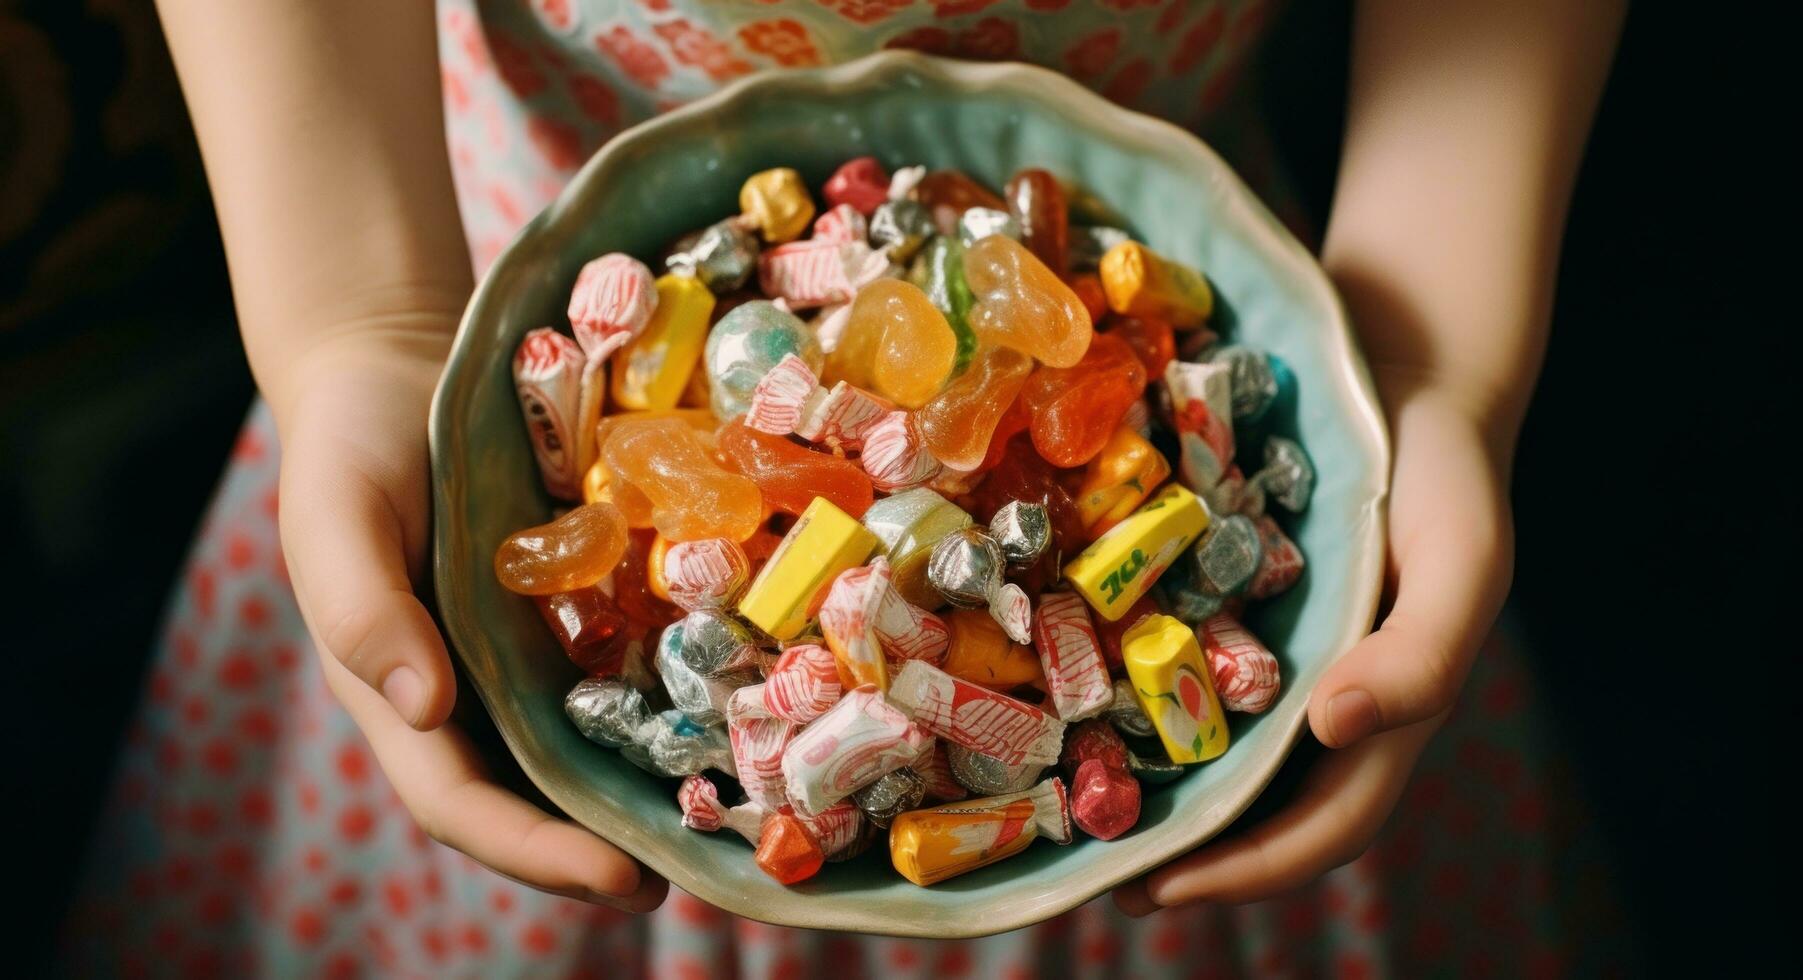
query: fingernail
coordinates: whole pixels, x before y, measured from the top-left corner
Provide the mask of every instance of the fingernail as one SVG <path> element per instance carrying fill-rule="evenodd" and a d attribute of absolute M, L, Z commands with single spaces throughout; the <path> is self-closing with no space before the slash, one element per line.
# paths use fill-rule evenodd
<path fill-rule="evenodd" d="M 1363 690 L 1355 689 L 1341 692 L 1329 700 L 1327 708 L 1333 735 L 1338 747 L 1343 747 L 1362 739 L 1376 728 L 1379 722 L 1377 706 L 1371 695 Z"/>
<path fill-rule="evenodd" d="M 426 692 L 422 677 L 413 667 L 403 665 L 395 668 L 388 673 L 381 686 L 382 694 L 410 726 L 417 725 L 424 709 Z"/>

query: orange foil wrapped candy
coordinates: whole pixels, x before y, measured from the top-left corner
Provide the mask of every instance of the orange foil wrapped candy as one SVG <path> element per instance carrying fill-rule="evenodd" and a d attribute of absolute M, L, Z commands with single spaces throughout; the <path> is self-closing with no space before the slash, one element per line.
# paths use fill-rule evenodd
<path fill-rule="evenodd" d="M 820 844 L 793 813 L 779 813 L 772 815 L 763 823 L 755 854 L 755 862 L 760 869 L 779 882 L 786 885 L 798 883 L 817 874 L 826 859 Z"/>
<path fill-rule="evenodd" d="M 529 331 L 515 352 L 512 368 L 517 394 L 544 485 L 551 496 L 566 500 L 580 499 L 584 471 L 578 443 L 580 423 L 582 375 L 585 359 L 580 347 L 568 337 L 547 327 Z"/>
<path fill-rule="evenodd" d="M 626 525 L 619 511 L 608 503 L 580 505 L 554 521 L 515 532 L 502 542 L 494 557 L 494 569 L 500 584 L 518 594 L 548 596 L 594 585 L 613 570 L 626 549 Z"/>
<path fill-rule="evenodd" d="M 1040 836 L 1062 844 L 1071 841 L 1069 805 L 1063 783 L 1055 776 L 1020 794 L 959 802 L 905 813 L 892 822 L 889 837 L 891 859 L 898 872 L 917 885 L 927 886 L 1017 854 Z"/>

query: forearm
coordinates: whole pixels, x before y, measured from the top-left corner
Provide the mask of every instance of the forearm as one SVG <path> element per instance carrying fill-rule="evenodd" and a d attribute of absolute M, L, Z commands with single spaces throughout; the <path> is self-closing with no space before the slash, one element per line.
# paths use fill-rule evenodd
<path fill-rule="evenodd" d="M 223 234 L 243 333 L 253 370 L 279 416 L 304 385 L 299 368 L 349 331 L 378 331 L 405 345 L 444 346 L 470 287 L 470 271 L 457 214 L 445 145 L 431 0 L 160 0 L 159 7 L 201 145 Z"/>
<path fill-rule="evenodd" d="M 1623 5 L 1617 0 L 1524 0 L 1492 3 L 1425 0 L 1367 0 L 1359 6 L 1355 29 L 1347 134 L 1323 260 L 1341 291 L 1386 399 L 1395 403 L 1426 386 L 1472 413 L 1503 460 L 1508 457 L 1540 363 L 1567 201 L 1619 27 Z"/>

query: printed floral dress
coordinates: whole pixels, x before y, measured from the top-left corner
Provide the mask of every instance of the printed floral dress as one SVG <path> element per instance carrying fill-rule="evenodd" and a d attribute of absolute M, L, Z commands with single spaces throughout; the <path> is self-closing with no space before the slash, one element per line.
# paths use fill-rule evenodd
<path fill-rule="evenodd" d="M 1429 751 L 1381 839 L 1359 860 L 1286 897 L 1242 908 L 1184 908 L 1128 920 L 1104 898 L 1048 923 L 979 941 L 933 942 L 814 933 L 733 918 L 679 891 L 656 913 L 638 918 L 549 896 L 501 878 L 428 839 L 411 821 L 359 734 L 323 685 L 285 573 L 276 531 L 278 448 L 266 408 L 250 416 L 176 594 L 64 942 L 67 967 L 84 975 L 476 976 L 845 977 L 1213 976 L 1551 973 L 1602 966 L 1612 954 L 1606 896 L 1572 894 L 1562 872 L 1585 856 L 1585 839 L 1518 660 L 1499 647 L 1482 658 L 1454 716 Z M 1262 0 L 440 0 L 439 25 L 448 140 L 473 260 L 482 269 L 599 144 L 624 127 L 756 70 L 830 64 L 898 46 L 965 58 L 1033 61 L 1068 74 L 1119 103 L 1201 129 L 1257 187 L 1275 186 L 1268 158 L 1233 119 L 1232 96 L 1272 7 Z"/>

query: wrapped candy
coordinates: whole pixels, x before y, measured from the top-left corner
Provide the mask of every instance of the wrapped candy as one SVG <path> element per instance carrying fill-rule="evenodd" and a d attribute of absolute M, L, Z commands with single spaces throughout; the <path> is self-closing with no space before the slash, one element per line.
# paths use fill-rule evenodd
<path fill-rule="evenodd" d="M 590 361 L 602 361 L 626 345 L 646 329 L 660 300 L 651 272 L 641 261 L 616 251 L 587 262 L 579 272 L 568 305 L 568 314 L 576 339 Z"/>
<path fill-rule="evenodd" d="M 781 642 L 795 639 L 814 615 L 830 584 L 841 572 L 864 563 L 877 548 L 880 541 L 854 519 L 823 498 L 816 498 L 798 519 L 747 590 L 738 607 L 740 615 Z"/>
<path fill-rule="evenodd" d="M 860 449 L 872 428 L 894 408 L 888 401 L 842 381 L 829 390 L 820 385 L 816 374 L 803 359 L 790 353 L 769 370 L 752 391 L 745 420 L 747 427 L 775 435 L 795 434 L 806 440 L 835 448 Z"/>
<path fill-rule="evenodd" d="M 1281 684 L 1279 663 L 1269 649 L 1232 617 L 1224 614 L 1211 617 L 1198 629 L 1212 681 L 1222 706 L 1230 711 L 1257 713 L 1267 710 L 1275 700 Z"/>
<path fill-rule="evenodd" d="M 999 758 L 1009 765 L 1034 762 L 1050 766 L 1057 758 L 1064 726 L 1061 721 L 1028 704 L 973 683 L 958 679 L 922 661 L 909 661 L 891 679 L 888 701 L 925 729 L 951 743 Z"/>
<path fill-rule="evenodd" d="M 759 247 L 755 238 L 733 218 L 710 226 L 683 243 L 666 259 L 666 266 L 671 272 L 695 277 L 716 297 L 741 289 L 758 266 Z"/>
<path fill-rule="evenodd" d="M 1219 365 L 1172 361 L 1166 367 L 1164 382 L 1171 408 L 1171 423 L 1180 440 L 1180 476 L 1185 485 L 1199 493 L 1209 492 L 1225 475 L 1235 450 L 1231 418 L 1230 381 L 1227 368 Z"/>
<path fill-rule="evenodd" d="M 879 205 L 870 216 L 868 236 L 870 243 L 877 248 L 887 250 L 891 259 L 898 263 L 908 263 L 937 231 L 929 212 L 917 202 L 908 200 L 893 200 Z"/>
<path fill-rule="evenodd" d="M 837 663 L 831 651 L 816 644 L 804 643 L 791 646 L 783 652 L 768 675 L 761 692 L 766 710 L 774 716 L 800 724 L 806 724 L 816 719 L 838 701 L 843 691 Z"/>
<path fill-rule="evenodd" d="M 1127 517 L 1154 490 L 1161 486 L 1171 473 L 1170 468 L 1164 457 L 1151 443 L 1132 428 L 1122 425 L 1110 438 L 1099 453 L 1089 462 L 1076 496 L 1076 504 L 1086 530 L 1092 538 L 1101 535 Z"/>
<path fill-rule="evenodd" d="M 1261 556 L 1260 563 L 1245 593 L 1248 598 L 1255 599 L 1267 598 L 1284 592 L 1297 582 L 1304 568 L 1305 561 L 1301 551 L 1269 514 L 1259 515 L 1255 523 L 1260 534 Z"/>
<path fill-rule="evenodd" d="M 1069 787 L 1072 818 L 1079 828 L 1099 840 L 1113 840 L 1130 830 L 1138 822 L 1141 806 L 1141 788 L 1129 769 L 1129 751 L 1114 728 L 1099 720 L 1088 720 L 1072 728 L 1067 737 L 1061 762 Z"/>
<path fill-rule="evenodd" d="M 937 739 L 931 739 L 929 744 L 915 760 L 909 768 L 922 778 L 925 788 L 925 800 L 935 802 L 950 802 L 967 798 L 970 793 L 957 782 L 951 770 L 947 744 Z"/>
<path fill-rule="evenodd" d="M 554 497 L 565 500 L 579 499 L 584 468 L 577 441 L 580 419 L 581 380 L 585 357 L 575 341 L 547 327 L 529 331 L 515 352 L 512 369 L 516 390 L 545 489 Z"/>
<path fill-rule="evenodd" d="M 1232 418 L 1236 422 L 1255 422 L 1264 415 L 1279 394 L 1278 383 L 1269 358 L 1264 352 L 1237 345 L 1229 345 L 1216 348 L 1209 358 L 1209 363 L 1226 368 L 1228 372 Z"/>
<path fill-rule="evenodd" d="M 799 727 L 791 721 L 774 715 L 765 709 L 764 684 L 753 684 L 736 689 L 726 703 L 725 719 L 731 749 L 740 783 L 751 800 L 772 809 L 782 806 L 787 800 L 781 764 L 784 751 L 797 733 Z"/>
<path fill-rule="evenodd" d="M 1056 369 L 1075 366 L 1088 348 L 1094 331 L 1086 309 L 1069 287 L 1019 243 L 1005 236 L 994 234 L 967 247 L 964 262 L 965 276 L 974 299 L 969 321 L 979 340 L 1018 350 Z"/>
<path fill-rule="evenodd" d="M 1163 572 L 1205 529 L 1209 519 L 1200 499 L 1179 484 L 1170 484 L 1128 517 L 1095 540 L 1064 568 L 1065 577 L 1105 620 L 1119 619 L 1158 579 Z"/>
<path fill-rule="evenodd" d="M 978 610 L 953 610 L 946 619 L 951 639 L 939 668 L 953 676 L 997 690 L 1007 690 L 1026 685 L 1043 684 L 1044 678 L 1039 660 L 1030 649 L 1013 641 L 993 618 Z"/>
<path fill-rule="evenodd" d="M 940 617 L 907 601 L 893 585 L 893 571 L 889 577 L 891 583 L 884 591 L 874 624 L 875 633 L 890 664 L 908 660 L 921 660 L 936 664 L 945 657 L 950 640 L 949 626 Z M 882 562 L 887 567 L 886 559 L 879 556 L 872 563 Z"/>
<path fill-rule="evenodd" d="M 620 672 L 633 635 L 630 622 L 613 599 L 596 586 L 546 596 L 533 596 L 534 603 L 571 661 L 589 675 L 606 675 Z"/>
<path fill-rule="evenodd" d="M 879 541 L 883 553 L 892 567 L 894 587 L 903 599 L 917 606 L 932 608 L 940 605 L 941 599 L 927 580 L 926 573 L 931 554 L 940 540 L 972 523 L 971 515 L 929 488 L 915 487 L 875 502 L 863 517 L 863 524 Z"/>
<path fill-rule="evenodd" d="M 926 785 L 922 777 L 911 769 L 905 767 L 886 774 L 853 794 L 853 801 L 871 823 L 882 828 L 888 828 L 893 820 L 902 813 L 920 807 L 925 795 Z"/>
<path fill-rule="evenodd" d="M 1131 682 L 1125 678 L 1114 680 L 1111 703 L 1103 710 L 1101 717 L 1122 733 L 1138 738 L 1154 738 L 1157 734 L 1156 727 L 1140 702 Z"/>
<path fill-rule="evenodd" d="M 1292 440 L 1277 435 L 1266 439 L 1264 452 L 1265 466 L 1247 479 L 1248 489 L 1256 488 L 1262 498 L 1273 500 L 1291 513 L 1299 513 L 1306 509 L 1315 481 L 1314 468 L 1301 446 Z M 1254 517 L 1263 508 L 1254 508 Z"/>
<path fill-rule="evenodd" d="M 869 215 L 889 199 L 890 177 L 880 162 L 873 156 L 863 156 L 845 162 L 829 177 L 823 188 L 823 195 L 830 206 L 850 206 L 863 215 Z"/>
<path fill-rule="evenodd" d="M 762 825 L 754 857 L 756 865 L 772 878 L 785 885 L 798 883 L 815 875 L 823 865 L 825 857 L 820 843 L 795 814 L 779 812 L 771 815 Z"/>
<path fill-rule="evenodd" d="M 927 566 L 927 580 L 947 601 L 962 608 L 973 608 L 987 604 L 991 614 L 1016 643 L 1030 643 L 1031 606 L 1025 592 L 1016 584 L 1003 582 L 1003 556 L 999 544 L 985 529 L 964 527 L 947 535 L 935 545 Z"/>
<path fill-rule="evenodd" d="M 892 824 L 889 837 L 891 860 L 898 872 L 919 886 L 927 886 L 1017 854 L 1039 836 L 1061 844 L 1070 842 L 1070 810 L 1063 783 L 1054 776 L 1023 793 L 961 802 L 902 814 Z"/>
<path fill-rule="evenodd" d="M 719 799 L 718 790 L 712 781 L 701 775 L 691 775 L 684 778 L 678 790 L 677 798 L 682 814 L 681 821 L 685 827 L 705 832 L 713 832 L 723 828 L 725 808 Z"/>
<path fill-rule="evenodd" d="M 835 706 L 799 732 L 784 751 L 781 768 L 789 796 L 799 812 L 818 813 L 889 772 L 910 764 L 928 743 L 929 737 L 871 687 L 846 692 Z"/>
<path fill-rule="evenodd" d="M 870 564 L 844 570 L 834 580 L 819 610 L 819 623 L 829 648 L 835 656 L 843 685 L 848 688 L 870 685 L 880 691 L 888 687 L 888 672 L 880 641 L 875 632 L 875 622 L 884 597 L 890 588 L 890 571 L 887 562 L 880 557 Z"/>
<path fill-rule="evenodd" d="M 689 668 L 706 677 L 715 677 L 747 671 L 756 668 L 764 659 L 757 637 L 750 628 L 721 610 L 701 609 L 689 613 L 681 622 L 680 657 Z"/>
<path fill-rule="evenodd" d="M 656 308 L 644 330 L 619 352 L 610 390 L 616 407 L 639 410 L 674 409 L 695 373 L 705 342 L 716 298 L 694 277 L 668 274 L 655 280 Z"/>
<path fill-rule="evenodd" d="M 1128 754 L 1128 769 L 1132 776 L 1143 784 L 1164 784 L 1172 782 L 1184 774 L 1185 767 L 1172 761 L 1161 754 L 1136 752 L 1130 750 Z"/>
<path fill-rule="evenodd" d="M 747 670 L 726 671 L 713 675 L 704 674 L 688 664 L 684 658 L 686 623 L 677 623 L 666 626 L 659 638 L 655 663 L 673 707 L 698 725 L 715 726 L 724 722 L 727 703 L 735 690 L 757 681 L 755 673 Z"/>
<path fill-rule="evenodd" d="M 908 196 L 928 208 L 942 234 L 954 235 L 958 219 L 964 212 L 973 207 L 981 207 L 1004 211 L 1007 205 L 1003 199 L 962 172 L 951 170 L 931 171 L 918 179 L 908 191 Z"/>
<path fill-rule="evenodd" d="M 1140 598 L 1117 620 L 1100 619 L 1093 623 L 1102 648 L 1103 656 L 1111 671 L 1117 672 L 1123 667 L 1120 648 L 1120 639 L 1123 634 L 1145 616 L 1162 612 L 1161 606 L 1148 594 Z"/>
<path fill-rule="evenodd" d="M 820 214 L 814 223 L 811 239 L 817 241 L 844 243 L 865 241 L 868 233 L 869 223 L 866 216 L 848 204 L 838 204 Z"/>
<path fill-rule="evenodd" d="M 1030 762 L 1010 765 L 995 757 L 974 751 L 954 744 L 947 746 L 947 756 L 954 779 L 974 796 L 985 797 L 1021 792 L 1031 787 L 1045 767 L 1041 764 Z"/>
<path fill-rule="evenodd" d="M 1200 273 L 1167 259 L 1139 242 L 1125 241 L 1112 246 L 1103 256 L 1098 267 L 1112 309 L 1115 313 L 1166 320 L 1178 331 L 1203 326 L 1213 311 L 1213 294 L 1206 280 Z"/>
<path fill-rule="evenodd" d="M 766 242 L 774 244 L 793 241 L 807 229 L 815 214 L 815 205 L 801 176 L 794 169 L 785 167 L 766 170 L 749 176 L 740 188 L 739 201 L 743 223 L 757 230 Z"/>
<path fill-rule="evenodd" d="M 926 447 L 923 439 L 910 413 L 898 410 L 886 413 L 865 431 L 861 457 L 861 463 L 876 489 L 892 492 L 914 488 L 931 480 L 941 472 L 943 466 Z"/>
<path fill-rule="evenodd" d="M 699 773 L 711 768 L 735 775 L 735 766 L 724 728 L 700 726 L 676 710 L 652 714 L 640 693 L 617 678 L 588 678 L 578 683 L 565 698 L 565 713 L 586 738 L 605 746 L 621 750 L 623 757 L 656 776 L 677 777 Z"/>
<path fill-rule="evenodd" d="M 851 800 L 843 800 L 815 814 L 802 812 L 787 804 L 778 812 L 794 814 L 820 845 L 827 861 L 845 860 L 861 852 L 868 843 L 868 838 L 864 832 L 868 825 L 865 815 Z"/>
<path fill-rule="evenodd" d="M 698 540 L 672 543 L 654 556 L 653 576 L 661 579 L 668 600 L 686 611 L 729 609 L 743 593 L 750 578 L 749 561 L 744 551 L 736 542 L 723 538 L 705 538 Z"/>
<path fill-rule="evenodd" d="M 626 525 L 618 509 L 605 502 L 578 506 L 554 521 L 515 532 L 503 541 L 492 560 L 497 578 L 504 588 L 519 594 L 541 596 L 563 593 L 594 585 L 612 570 L 626 550 Z"/>
<path fill-rule="evenodd" d="M 1034 628 L 1035 640 L 1052 705 L 1059 718 L 1068 724 L 1103 712 L 1112 703 L 1113 691 L 1100 643 L 1083 600 L 1070 592 L 1049 592 L 1041 597 Z"/>
<path fill-rule="evenodd" d="M 1123 636 L 1123 653 L 1128 675 L 1147 715 L 1151 718 L 1170 759 L 1179 764 L 1206 762 L 1223 754 L 1229 745 L 1229 734 L 1209 672 L 1203 662 L 1195 631 L 1170 615 L 1148 616 Z"/>
<path fill-rule="evenodd" d="M 803 240 L 780 245 L 761 253 L 757 262 L 759 285 L 766 296 L 780 299 L 793 311 L 852 301 L 859 289 L 889 274 L 892 268 L 890 257 L 861 241 L 846 242 Z"/>
<path fill-rule="evenodd" d="M 1105 226 L 1074 226 L 1069 229 L 1069 266 L 1074 270 L 1085 271 L 1097 269 L 1104 255 L 1117 245 L 1131 240 L 1129 233 L 1121 229 Z"/>
<path fill-rule="evenodd" d="M 1001 235 L 1018 241 L 1023 237 L 1020 223 L 1005 210 L 977 207 L 968 209 L 958 218 L 957 237 L 961 244 L 967 247 L 985 238 L 995 235 Z"/>
<path fill-rule="evenodd" d="M 988 525 L 990 535 L 997 543 L 1006 564 L 1012 568 L 1023 568 L 1036 563 L 1052 543 L 1052 532 L 1049 511 L 1043 503 L 1017 500 L 1011 500 L 996 510 Z"/>
<path fill-rule="evenodd" d="M 1262 561 L 1261 541 L 1258 529 L 1253 521 L 1241 514 L 1231 514 L 1212 522 L 1194 546 L 1186 552 L 1180 563 L 1180 574 L 1173 576 L 1174 582 L 1221 599 L 1242 594 L 1249 585 Z"/>
<path fill-rule="evenodd" d="M 715 324 L 708 336 L 703 355 L 709 385 L 711 409 L 721 420 L 747 413 L 753 391 L 769 370 L 790 354 L 799 358 L 813 371 L 818 372 L 825 358 L 810 329 L 792 314 L 766 301 L 751 301 L 735 307 Z"/>
<path fill-rule="evenodd" d="M 914 190 L 925 178 L 928 169 L 924 166 L 916 165 L 898 168 L 890 178 L 887 195 L 890 200 L 914 200 Z"/>

